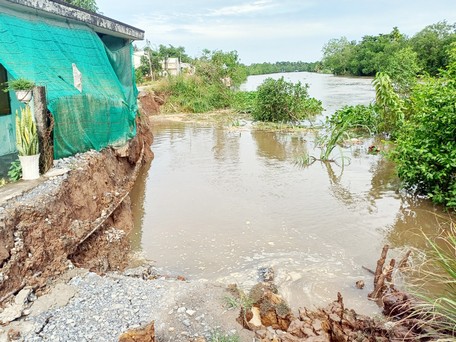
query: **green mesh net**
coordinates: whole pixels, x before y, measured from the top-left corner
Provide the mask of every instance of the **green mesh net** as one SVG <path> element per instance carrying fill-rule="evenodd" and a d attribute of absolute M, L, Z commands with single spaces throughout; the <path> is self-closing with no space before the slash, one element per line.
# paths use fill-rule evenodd
<path fill-rule="evenodd" d="M 91 149 L 99 150 L 108 145 L 121 145 L 136 134 L 135 118 L 137 110 L 137 92 L 132 64 L 132 43 L 123 39 L 107 36 L 100 36 L 87 26 L 37 16 L 4 11 L 0 16 L 0 62 L 14 78 L 24 78 L 46 87 L 48 108 L 54 117 L 54 155 L 56 159 L 68 156 Z M 82 92 L 75 87 L 73 63 L 81 75 Z"/>

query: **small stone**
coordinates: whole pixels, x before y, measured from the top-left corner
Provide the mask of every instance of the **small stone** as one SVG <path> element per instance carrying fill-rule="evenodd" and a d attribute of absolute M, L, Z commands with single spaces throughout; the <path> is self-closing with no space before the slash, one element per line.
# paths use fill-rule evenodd
<path fill-rule="evenodd" d="M 168 313 L 169 315 L 173 314 L 174 310 L 172 308 Z"/>
<path fill-rule="evenodd" d="M 190 316 L 192 316 L 197 312 L 194 310 L 189 310 L 191 309 L 187 310 L 186 309 L 186 313 Z"/>
<path fill-rule="evenodd" d="M 205 315 L 203 314 L 195 318 L 196 321 L 200 321 L 200 320 L 204 319 Z"/>
<path fill-rule="evenodd" d="M 360 280 L 356 282 L 356 287 L 359 289 L 363 289 L 365 285 L 365 284 L 363 280 Z"/>
<path fill-rule="evenodd" d="M 32 289 L 30 288 L 24 288 L 16 295 L 15 302 L 16 304 L 21 305 L 25 304 L 28 300 L 28 297 L 32 291 Z"/>
<path fill-rule="evenodd" d="M 8 341 L 12 341 L 19 340 L 21 338 L 21 334 L 20 331 L 14 330 L 15 329 L 10 329 L 8 332 Z"/>
<path fill-rule="evenodd" d="M 267 334 L 267 331 L 263 329 L 258 330 L 256 332 L 256 336 L 260 338 L 261 339 L 265 339 Z"/>
<path fill-rule="evenodd" d="M 142 328 L 134 329 L 129 330 L 121 335 L 119 339 L 119 342 L 129 342 L 136 341 L 151 342 L 155 341 L 155 333 L 154 322 L 152 321 L 151 323 Z"/>
<path fill-rule="evenodd" d="M 176 329 L 173 327 L 169 327 L 168 330 L 170 332 L 172 332 Z"/>
<path fill-rule="evenodd" d="M 177 309 L 177 313 L 185 313 L 186 312 L 186 308 L 185 307 L 181 307 Z"/>
<path fill-rule="evenodd" d="M 191 326 L 191 322 L 187 319 L 181 322 L 187 327 L 190 327 Z"/>

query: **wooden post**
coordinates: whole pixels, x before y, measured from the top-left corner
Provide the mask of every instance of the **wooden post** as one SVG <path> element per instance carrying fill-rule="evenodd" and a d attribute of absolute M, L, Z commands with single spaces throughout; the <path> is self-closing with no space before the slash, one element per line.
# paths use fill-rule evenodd
<path fill-rule="evenodd" d="M 51 118 L 51 122 L 50 124 L 46 102 L 46 94 L 45 87 L 41 86 L 37 86 L 33 88 L 33 105 L 35 118 L 39 140 L 40 158 L 40 173 L 45 173 L 53 166 L 53 154 L 52 133 L 53 123 Z"/>

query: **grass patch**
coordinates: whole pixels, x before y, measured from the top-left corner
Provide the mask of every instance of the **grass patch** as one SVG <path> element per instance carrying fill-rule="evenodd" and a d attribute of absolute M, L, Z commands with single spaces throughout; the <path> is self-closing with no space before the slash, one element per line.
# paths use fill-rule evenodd
<path fill-rule="evenodd" d="M 410 290 L 420 301 L 416 307 L 421 320 L 419 324 L 423 326 L 427 332 L 426 336 L 433 340 L 446 341 L 455 341 L 456 335 L 456 228 L 454 222 L 450 222 L 450 229 L 444 229 L 442 235 L 432 239 L 426 235 L 425 238 L 430 250 L 428 254 L 428 260 L 420 267 L 420 274 L 424 283 L 433 288 L 433 292 L 420 288 Z"/>
<path fill-rule="evenodd" d="M 240 337 L 236 334 L 230 334 L 222 332 L 220 330 L 216 330 L 212 332 L 209 342 L 240 342 Z"/>

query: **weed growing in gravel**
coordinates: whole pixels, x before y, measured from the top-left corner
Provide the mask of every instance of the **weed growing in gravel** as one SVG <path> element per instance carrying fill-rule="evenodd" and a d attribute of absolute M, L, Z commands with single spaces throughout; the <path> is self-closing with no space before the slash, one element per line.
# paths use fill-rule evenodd
<path fill-rule="evenodd" d="M 239 297 L 226 296 L 224 299 L 226 303 L 225 306 L 229 309 L 234 309 L 241 308 L 245 310 L 248 310 L 252 308 L 253 304 L 253 300 L 247 295 L 240 291 L 239 293 Z"/>
<path fill-rule="evenodd" d="M 218 330 L 216 330 L 211 334 L 210 341 L 211 342 L 240 342 L 240 339 L 238 335 L 227 334 L 222 332 Z"/>

